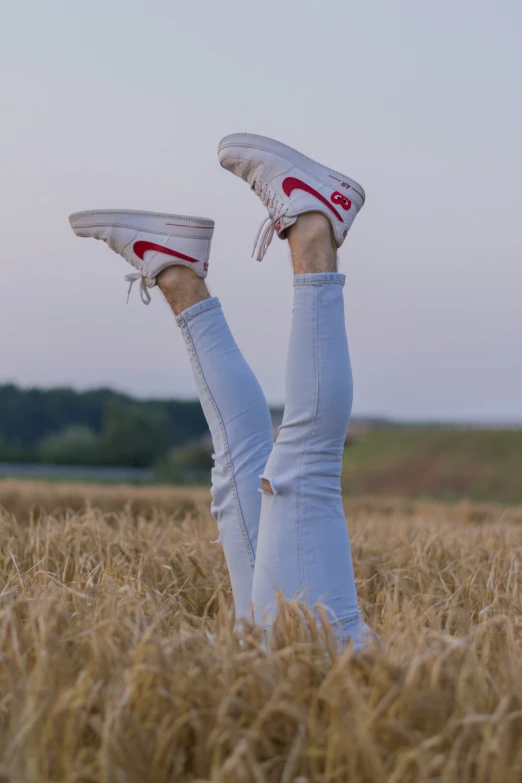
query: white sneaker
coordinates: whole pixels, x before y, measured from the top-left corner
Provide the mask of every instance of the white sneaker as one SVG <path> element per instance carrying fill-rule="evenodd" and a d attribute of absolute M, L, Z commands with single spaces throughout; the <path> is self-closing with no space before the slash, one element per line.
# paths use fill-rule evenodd
<path fill-rule="evenodd" d="M 156 285 L 156 277 L 164 269 L 173 265 L 182 265 L 191 268 L 199 277 L 204 278 L 207 274 L 210 248 L 214 227 L 214 221 L 202 218 L 129 210 L 100 210 L 73 213 L 69 218 L 71 226 L 76 235 L 82 237 L 91 237 L 105 241 L 111 249 L 125 258 L 139 272 L 124 276 L 129 283 L 129 297 L 133 283 L 140 279 L 141 298 L 146 305 L 151 299 L 148 289 Z"/>
<path fill-rule="evenodd" d="M 260 227 L 254 246 L 254 253 L 257 260 L 262 260 L 275 232 L 283 239 L 288 228 L 295 223 L 299 215 L 308 212 L 321 212 L 330 220 L 337 246 L 341 246 L 358 212 L 365 203 L 365 194 L 363 188 L 345 175 L 325 167 L 280 142 L 264 137 L 251 134 L 234 134 L 226 137 L 220 142 L 218 150 L 220 165 L 247 182 L 268 209 L 269 216 Z"/>

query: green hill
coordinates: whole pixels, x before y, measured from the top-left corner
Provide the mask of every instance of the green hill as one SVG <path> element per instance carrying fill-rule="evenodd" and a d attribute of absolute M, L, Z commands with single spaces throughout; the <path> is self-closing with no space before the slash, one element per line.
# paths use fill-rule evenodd
<path fill-rule="evenodd" d="M 423 426 L 386 426 L 374 428 L 354 438 L 346 447 L 343 477 L 343 489 L 346 494 L 363 494 L 419 497 L 423 496 L 449 500 L 465 497 L 478 501 L 522 503 L 522 430 L 505 430 L 493 429 L 481 430 Z"/>

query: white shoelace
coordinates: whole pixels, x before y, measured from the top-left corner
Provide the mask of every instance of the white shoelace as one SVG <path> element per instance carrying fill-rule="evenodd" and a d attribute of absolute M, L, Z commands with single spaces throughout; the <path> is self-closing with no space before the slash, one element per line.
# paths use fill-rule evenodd
<path fill-rule="evenodd" d="M 280 203 L 275 193 L 269 187 L 268 183 L 262 186 L 258 184 L 257 180 L 254 180 L 251 187 L 254 190 L 268 210 L 268 217 L 261 224 L 256 237 L 252 255 L 258 261 L 262 261 L 273 238 L 278 220 L 286 214 L 288 208 L 283 204 Z"/>
<path fill-rule="evenodd" d="M 146 283 L 146 279 L 140 272 L 136 272 L 131 274 L 125 275 L 125 281 L 129 282 L 128 295 L 127 299 L 127 303 L 129 302 L 131 291 L 134 283 L 140 280 L 140 296 L 143 303 L 147 306 L 151 301 L 151 297 Z"/>

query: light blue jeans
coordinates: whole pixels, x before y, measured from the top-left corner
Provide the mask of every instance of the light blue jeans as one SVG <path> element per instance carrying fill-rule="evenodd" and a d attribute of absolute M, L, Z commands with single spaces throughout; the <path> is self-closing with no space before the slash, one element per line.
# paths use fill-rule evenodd
<path fill-rule="evenodd" d="M 361 645 L 368 632 L 358 607 L 349 537 L 342 504 L 340 480 L 345 437 L 351 411 L 353 384 L 345 326 L 343 292 L 345 276 L 337 273 L 295 275 L 293 312 L 286 375 L 286 406 L 278 437 L 274 445 L 270 412 L 261 387 L 234 340 L 217 298 L 210 298 L 187 309 L 177 317 L 189 353 L 203 410 L 210 428 L 215 452 L 215 466 L 212 472 L 212 514 L 217 523 L 231 580 L 237 618 L 251 618 L 253 608 L 256 621 L 267 624 L 274 612 L 277 594 L 306 603 L 309 607 L 324 606 L 339 638 Z M 261 478 L 267 479 L 274 494 L 261 490 Z"/>

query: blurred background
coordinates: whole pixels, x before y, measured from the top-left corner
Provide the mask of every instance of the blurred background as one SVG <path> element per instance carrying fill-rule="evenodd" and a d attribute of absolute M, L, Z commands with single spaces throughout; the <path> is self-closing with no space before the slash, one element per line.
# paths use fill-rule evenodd
<path fill-rule="evenodd" d="M 212 293 L 219 296 L 237 340 L 265 389 L 277 431 L 284 399 L 284 371 L 292 292 L 287 245 L 275 240 L 262 265 L 249 259 L 263 207 L 217 164 L 217 144 L 223 135 L 241 130 L 275 137 L 353 177 L 366 188 L 367 202 L 339 255 L 346 278 L 346 317 L 355 377 L 354 417 L 346 442 L 345 492 L 522 502 L 522 233 L 520 184 L 522 172 L 522 112 L 520 96 L 522 6 L 516 0 L 421 3 L 411 0 L 354 2 L 350 0 L 194 3 L 93 0 L 87 5 L 55 0 L 44 3 L 5 0 L 0 4 L 1 128 L 2 303 L 0 309 L 0 475 L 92 478 L 108 480 L 208 482 L 211 448 L 181 336 L 157 289 L 152 307 L 142 307 L 137 294 L 126 307 L 125 263 L 100 243 L 79 241 L 68 227 L 69 212 L 95 208 L 127 208 L 178 212 L 215 218 L 216 228 L 208 280 Z"/>

